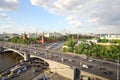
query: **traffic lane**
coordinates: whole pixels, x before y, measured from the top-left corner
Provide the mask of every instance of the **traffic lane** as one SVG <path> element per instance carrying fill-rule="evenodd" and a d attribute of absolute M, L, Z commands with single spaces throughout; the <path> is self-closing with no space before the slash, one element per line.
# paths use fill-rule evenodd
<path fill-rule="evenodd" d="M 105 68 L 109 68 L 109 70 L 116 71 L 118 70 L 116 68 L 117 66 L 110 63 L 104 64 L 104 62 L 94 60 L 93 62 L 88 62 L 88 60 L 87 59 L 83 59 L 83 63 L 84 61 L 89 64 L 90 63 L 95 66 L 101 65 L 105 67 Z M 68 55 L 66 54 L 54 53 L 52 54 L 59 54 L 65 57 L 66 56 L 72 59 L 73 59 L 73 56 Z M 80 61 L 81 61 L 81 58 L 76 58 Z"/>
<path fill-rule="evenodd" d="M 111 71 L 117 71 L 116 67 L 118 66 L 110 67 L 108 67 L 113 65 L 111 64 L 107 65 L 109 64 L 103 64 L 95 61 L 91 62 L 86 59 L 83 59 L 83 63 L 89 64 L 97 67 L 100 66 L 102 66 L 107 69 Z"/>
<path fill-rule="evenodd" d="M 104 73 L 104 74 L 107 74 L 106 72 L 108 72 L 108 74 L 110 73 L 110 76 L 112 76 L 113 77 L 114 76 L 114 79 L 116 77 L 117 74 L 116 74 L 117 73 L 117 69 L 116 68 L 114 68 L 115 70 L 112 69 L 107 67 L 107 68 L 103 66 L 100 66 L 96 64 L 93 64 L 93 62 L 89 62 L 83 59 L 82 61 L 82 64 L 85 64 L 87 65 L 90 67 L 88 70 L 93 70 L 88 72 L 91 72 L 96 70 L 96 73 L 100 73 L 98 71 L 100 71 L 99 67 L 103 67 L 105 69 L 102 73 L 102 74 Z M 76 66 L 80 67 L 80 64 L 79 63 L 81 62 L 79 60 L 74 60 L 75 62 L 73 62 L 73 65 L 75 65 L 74 63 L 76 63 Z M 107 76 L 107 75 L 102 75 L 102 76 Z M 69 63 L 72 64 L 72 63 Z M 94 70 L 95 67 L 95 70 Z M 110 77 L 110 78 L 112 78 Z M 81 65 L 82 66 L 82 65 Z M 100 72 L 101 73 L 101 72 Z M 109 75 L 108 75 L 109 76 Z"/>
<path fill-rule="evenodd" d="M 107 67 L 115 69 L 117 67 L 117 63 L 115 64 L 110 63 L 106 62 L 102 61 L 104 62 L 99 61 L 95 59 L 95 61 L 93 58 L 94 62 L 94 63 Z M 119 64 L 119 66 L 120 66 L 120 65 Z"/>
<path fill-rule="evenodd" d="M 99 76 L 107 78 L 111 80 L 115 80 L 117 76 L 116 76 L 115 72 L 112 72 L 112 74 L 107 73 L 110 71 L 105 71 L 107 70 L 103 71 L 99 70 L 98 67 L 91 66 L 93 67 L 86 69 L 87 68 L 82 68 L 82 70 L 96 75 L 100 75 Z M 71 65 L 78 66 L 79 68 L 79 63 L 74 62 L 70 62 L 67 64 L 73 64 Z M 87 65 L 90 66 L 92 65 Z"/>

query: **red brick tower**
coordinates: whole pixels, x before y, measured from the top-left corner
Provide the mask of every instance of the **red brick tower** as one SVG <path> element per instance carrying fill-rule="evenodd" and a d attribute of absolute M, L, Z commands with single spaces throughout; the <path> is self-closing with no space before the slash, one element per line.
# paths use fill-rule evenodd
<path fill-rule="evenodd" d="M 44 34 L 43 32 L 42 37 L 41 43 L 44 44 L 45 40 L 44 38 Z"/>
<path fill-rule="evenodd" d="M 28 38 L 26 33 L 23 34 L 23 39 L 27 39 Z"/>

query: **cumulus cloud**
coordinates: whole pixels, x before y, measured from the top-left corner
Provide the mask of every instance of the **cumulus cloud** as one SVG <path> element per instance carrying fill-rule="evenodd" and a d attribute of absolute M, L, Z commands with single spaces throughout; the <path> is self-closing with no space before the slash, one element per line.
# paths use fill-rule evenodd
<path fill-rule="evenodd" d="M 117 31 L 116 30 L 116 29 L 120 29 L 120 15 L 119 17 L 120 11 L 120 7 L 119 3 L 120 5 L 120 0 L 31 0 L 31 2 L 33 5 L 40 6 L 52 13 L 59 15 L 66 16 L 66 20 L 75 27 L 78 26 L 76 27 L 86 26 L 86 24 L 93 24 L 92 26 L 98 27 L 98 28 L 102 27 L 101 28 L 100 30 L 104 30 L 103 29 L 107 31 L 108 29 L 108 32 L 110 28 L 115 27 L 116 27 L 113 32 Z"/>
<path fill-rule="evenodd" d="M 17 0 L 0 0 L 0 10 L 4 11 L 5 10 L 17 10 L 19 5 L 19 1 Z"/>

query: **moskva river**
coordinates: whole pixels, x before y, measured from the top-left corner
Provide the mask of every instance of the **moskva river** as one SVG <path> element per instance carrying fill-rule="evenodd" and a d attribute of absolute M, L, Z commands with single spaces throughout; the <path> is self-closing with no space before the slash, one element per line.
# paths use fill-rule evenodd
<path fill-rule="evenodd" d="M 20 62 L 18 61 L 23 60 L 23 57 L 16 53 L 12 52 L 3 52 L 5 53 L 0 53 L 0 72 L 8 68 L 13 65 L 17 64 L 17 62 Z"/>

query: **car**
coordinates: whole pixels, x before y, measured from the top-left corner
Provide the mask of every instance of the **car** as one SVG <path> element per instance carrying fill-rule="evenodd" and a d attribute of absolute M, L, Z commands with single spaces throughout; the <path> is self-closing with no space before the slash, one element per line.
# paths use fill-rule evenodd
<path fill-rule="evenodd" d="M 88 65 L 84 64 L 83 63 L 82 67 L 88 69 L 89 68 Z"/>
<path fill-rule="evenodd" d="M 20 68 L 16 73 L 16 74 L 20 74 L 21 72 Z"/>
<path fill-rule="evenodd" d="M 106 75 L 108 75 L 108 72 L 104 71 L 102 72 Z"/>
<path fill-rule="evenodd" d="M 81 56 L 81 58 L 86 59 L 88 59 L 88 57 L 84 55 L 85 56 Z"/>
<path fill-rule="evenodd" d="M 4 78 L 3 76 L 0 80 L 9 80 L 9 77 L 5 76 Z"/>
<path fill-rule="evenodd" d="M 3 73 L 5 74 L 9 74 L 10 72 L 10 70 L 8 69 Z"/>
<path fill-rule="evenodd" d="M 27 70 L 27 66 L 24 66 L 22 70 L 22 71 L 26 71 Z"/>
<path fill-rule="evenodd" d="M 79 56 L 73 56 L 73 58 L 79 58 Z"/>
<path fill-rule="evenodd" d="M 93 60 L 91 59 L 87 60 L 90 62 L 93 62 Z"/>
<path fill-rule="evenodd" d="M 10 73 L 12 74 L 7 75 L 9 79 L 10 78 L 13 78 L 14 76 L 14 74 Z"/>
<path fill-rule="evenodd" d="M 40 70 L 35 70 L 37 69 L 33 70 L 34 73 L 42 71 Z"/>
<path fill-rule="evenodd" d="M 4 76 L 6 74 L 4 72 L 0 74 L 0 77 Z"/>
<path fill-rule="evenodd" d="M 98 67 L 99 70 L 103 71 L 107 68 L 102 67 Z"/>
<path fill-rule="evenodd" d="M 109 64 L 107 62 L 103 62 L 103 64 Z"/>
<path fill-rule="evenodd" d="M 43 77 L 38 80 L 49 80 L 45 77 Z"/>
<path fill-rule="evenodd" d="M 109 72 L 108 70 L 108 74 L 111 75 L 114 73 L 110 71 Z"/>
<path fill-rule="evenodd" d="M 68 61 L 72 62 L 72 59 L 68 59 Z"/>

